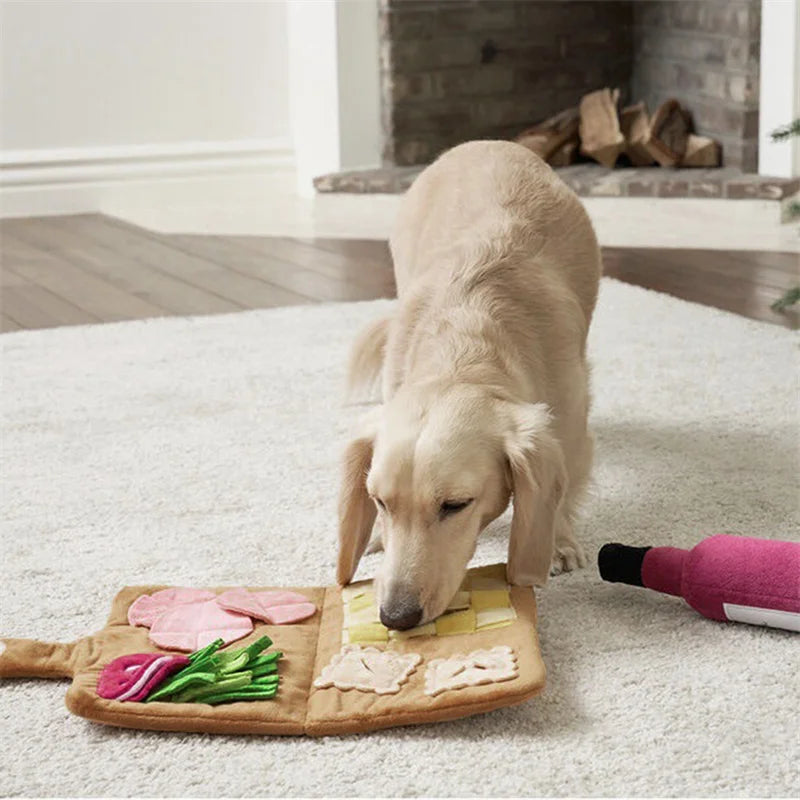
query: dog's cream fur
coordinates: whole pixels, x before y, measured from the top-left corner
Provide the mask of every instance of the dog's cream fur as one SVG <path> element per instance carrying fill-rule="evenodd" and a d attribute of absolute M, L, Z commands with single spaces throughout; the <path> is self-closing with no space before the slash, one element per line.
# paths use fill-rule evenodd
<path fill-rule="evenodd" d="M 399 300 L 396 312 L 370 326 L 354 343 L 350 381 L 358 385 L 382 375 L 383 404 L 366 417 L 361 434 L 347 447 L 340 501 L 339 583 L 350 582 L 375 524 L 385 552 L 377 583 L 382 614 L 417 603 L 424 622 L 441 614 L 457 590 L 482 529 L 505 510 L 512 495 L 514 504 L 508 555 L 509 579 L 517 585 L 544 584 L 549 573 L 583 565 L 584 557 L 571 525 L 592 464 L 592 439 L 587 427 L 589 400 L 586 338 L 597 295 L 602 262 L 593 228 L 579 200 L 538 157 L 516 143 L 477 141 L 454 147 L 421 173 L 403 200 L 391 243 Z M 442 505 L 470 501 L 461 511 Z"/>

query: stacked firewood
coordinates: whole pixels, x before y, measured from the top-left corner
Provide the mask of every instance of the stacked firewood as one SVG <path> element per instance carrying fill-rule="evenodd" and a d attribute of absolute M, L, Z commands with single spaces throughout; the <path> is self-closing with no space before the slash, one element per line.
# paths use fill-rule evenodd
<path fill-rule="evenodd" d="M 650 116 L 644 101 L 618 110 L 619 90 L 606 88 L 583 96 L 578 107 L 568 109 L 522 132 L 515 140 L 530 149 L 553 166 L 564 166 L 574 163 L 581 154 L 611 168 L 622 155 L 634 166 L 693 167 L 715 167 L 720 165 L 720 146 L 714 139 L 693 133 L 690 114 L 674 99 L 667 100 Z"/>

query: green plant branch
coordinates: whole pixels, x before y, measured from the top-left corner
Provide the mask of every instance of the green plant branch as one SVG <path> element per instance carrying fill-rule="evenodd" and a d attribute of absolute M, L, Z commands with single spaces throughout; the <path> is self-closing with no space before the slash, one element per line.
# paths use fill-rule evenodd
<path fill-rule="evenodd" d="M 779 127 L 771 132 L 771 139 L 776 142 L 783 141 L 791 137 L 800 135 L 800 119 L 795 119 L 794 121 L 786 125 Z"/>
<path fill-rule="evenodd" d="M 789 290 L 780 298 L 770 305 L 771 309 L 777 312 L 782 312 L 787 308 L 800 302 L 800 285 Z"/>

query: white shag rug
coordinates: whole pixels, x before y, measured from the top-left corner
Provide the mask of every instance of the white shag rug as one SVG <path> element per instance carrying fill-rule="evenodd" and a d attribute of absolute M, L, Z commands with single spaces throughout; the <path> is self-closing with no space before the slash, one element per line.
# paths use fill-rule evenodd
<path fill-rule="evenodd" d="M 63 681 L 5 681 L 0 687 L 0 795 L 146 796 L 623 795 L 787 796 L 800 794 L 800 637 L 778 631 L 706 621 L 677 599 L 599 580 L 594 559 L 604 541 L 688 546 L 715 532 L 798 539 L 798 341 L 791 332 L 606 280 L 591 337 L 595 398 L 593 422 L 598 441 L 594 491 L 582 528 L 591 566 L 555 579 L 539 595 L 541 648 L 549 671 L 546 692 L 524 705 L 456 722 L 340 738 L 217 737 L 127 731 L 89 723 L 66 712 Z M 189 319 L 166 319 L 3 335 L 2 407 L 3 579 L 0 585 L 0 635 L 68 641 L 103 627 L 113 594 L 124 584 L 329 584 L 334 578 L 338 455 L 359 409 L 341 405 L 343 365 L 354 332 L 386 308 L 386 302 L 293 308 Z M 475 563 L 504 559 L 507 518 L 492 525 L 479 547 Z"/>

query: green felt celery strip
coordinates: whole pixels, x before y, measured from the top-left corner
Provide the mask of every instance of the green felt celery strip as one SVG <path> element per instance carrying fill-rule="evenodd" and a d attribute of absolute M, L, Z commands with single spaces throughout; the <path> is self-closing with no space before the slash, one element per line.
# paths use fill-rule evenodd
<path fill-rule="evenodd" d="M 260 638 L 246 647 L 232 651 L 217 654 L 216 656 L 219 669 L 222 674 L 233 673 L 241 670 L 248 666 L 252 661 L 260 657 L 260 653 L 271 645 L 273 641 L 266 635 Z"/>
<path fill-rule="evenodd" d="M 218 672 L 214 656 L 207 656 L 191 663 L 174 675 L 173 680 L 189 674 L 201 672 Z"/>
<path fill-rule="evenodd" d="M 146 702 L 154 701 L 166 698 L 168 696 L 179 692 L 194 684 L 210 685 L 215 683 L 218 675 L 214 672 L 193 672 L 179 677 L 168 680 L 164 683 L 153 693 L 147 697 Z"/>
<path fill-rule="evenodd" d="M 211 655 L 221 648 L 224 644 L 224 639 L 218 638 L 205 647 L 198 650 L 188 655 L 188 658 L 193 662 Z"/>
<path fill-rule="evenodd" d="M 248 666 L 248 670 L 252 673 L 254 677 L 278 673 L 278 669 L 276 664 L 264 664 L 266 665 L 254 666 Z"/>
<path fill-rule="evenodd" d="M 221 676 L 230 673 L 238 672 L 246 667 L 249 660 L 248 654 L 245 650 L 241 650 L 236 653 L 236 655 L 220 665 L 219 669 Z"/>
<path fill-rule="evenodd" d="M 254 686 L 247 689 L 236 690 L 225 692 L 219 694 L 206 696 L 199 700 L 200 702 L 212 705 L 242 700 L 246 700 L 271 699 L 277 692 L 277 686 L 262 689 L 259 687 L 257 691 L 253 691 Z"/>
<path fill-rule="evenodd" d="M 174 679 L 193 672 L 200 672 L 217 671 L 216 652 L 223 643 L 223 639 L 217 639 L 208 646 L 189 655 L 190 664 L 185 667 L 173 676 Z"/>
<path fill-rule="evenodd" d="M 264 635 L 256 641 L 243 649 L 248 653 L 248 661 L 258 657 L 261 652 L 271 646 L 273 642 L 269 636 Z"/>
<path fill-rule="evenodd" d="M 174 702 L 206 702 L 208 697 L 218 698 L 214 702 L 227 702 L 238 699 L 274 697 L 279 681 L 277 661 L 284 655 L 281 651 L 263 654 L 264 650 L 273 644 L 269 636 L 263 636 L 245 648 L 219 652 L 224 643 L 222 639 L 218 639 L 188 656 L 191 663 L 166 680 L 145 701 L 170 700 Z"/>
<path fill-rule="evenodd" d="M 273 651 L 273 652 L 261 655 L 250 661 L 247 668 L 255 668 L 262 665 L 272 664 L 281 658 L 284 654 L 280 651 Z"/>
<path fill-rule="evenodd" d="M 176 687 L 183 688 L 187 677 L 196 674 L 212 674 L 215 681 L 217 669 L 215 661 L 215 653 L 224 643 L 222 639 L 218 639 L 205 647 L 188 655 L 190 663 L 160 684 L 156 691 L 152 693 L 146 698 L 145 702 L 161 699 L 177 691 Z"/>
<path fill-rule="evenodd" d="M 214 654 L 214 658 L 216 662 L 220 667 L 228 663 L 236 657 L 238 656 L 239 650 L 234 650 L 232 651 L 228 651 L 218 652 Z"/>
<path fill-rule="evenodd" d="M 230 673 L 220 674 L 219 678 L 221 683 L 222 680 L 231 680 L 244 677 L 245 676 L 252 678 L 252 672 L 249 670 L 241 670 L 239 671 Z"/>
<path fill-rule="evenodd" d="M 211 685 L 205 685 L 189 689 L 171 698 L 176 702 L 190 702 L 201 699 L 205 695 L 217 694 L 242 688 L 246 686 L 250 685 L 252 676 L 248 673 L 242 673 L 234 678 L 228 678 L 219 681 Z"/>
<path fill-rule="evenodd" d="M 265 675 L 263 676 L 254 676 L 251 681 L 251 685 L 277 685 L 280 679 L 278 675 Z"/>
<path fill-rule="evenodd" d="M 224 679 L 228 680 L 245 676 L 250 676 L 251 683 L 262 682 L 277 683 L 279 680 L 279 676 L 275 673 L 255 675 L 252 671 L 248 670 L 235 673 L 231 673 L 224 675 Z"/>

